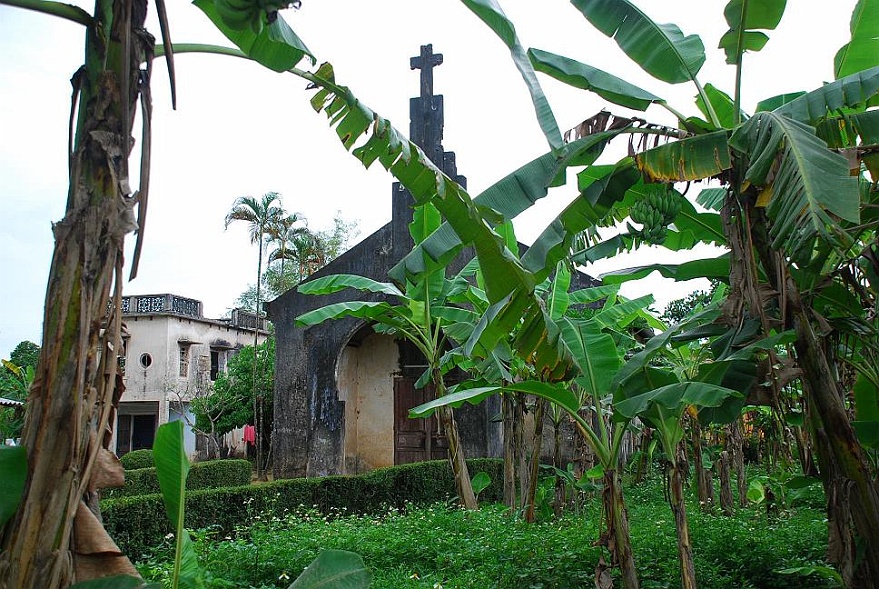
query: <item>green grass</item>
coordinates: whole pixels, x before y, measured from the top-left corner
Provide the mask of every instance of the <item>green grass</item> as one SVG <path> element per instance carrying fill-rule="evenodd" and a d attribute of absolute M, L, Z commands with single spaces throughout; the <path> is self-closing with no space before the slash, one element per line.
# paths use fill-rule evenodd
<path fill-rule="evenodd" d="M 529 525 L 507 514 L 500 505 L 484 505 L 479 512 L 467 512 L 442 504 L 389 511 L 379 516 L 354 516 L 337 512 L 328 517 L 304 508 L 295 513 L 254 515 L 250 525 L 220 539 L 206 529 L 196 533 L 200 561 L 207 572 L 207 587 L 286 587 L 322 549 L 335 548 L 354 551 L 361 555 L 374 576 L 372 588 L 426 587 L 435 589 L 464 587 L 561 588 L 593 586 L 593 574 L 601 552 L 593 545 L 598 529 L 598 505 L 596 500 L 587 503 L 583 512 Z M 829 587 L 816 577 L 781 575 L 777 570 L 796 566 L 821 565 L 826 543 L 826 528 L 821 511 L 802 507 L 770 518 L 759 508 L 743 510 L 733 517 L 700 513 L 692 504 L 688 511 L 700 588 L 808 588 Z M 626 489 L 635 556 L 644 589 L 679 586 L 674 524 L 663 496 L 661 480 L 654 480 L 644 486 Z M 167 579 L 170 541 L 137 567 L 148 580 Z"/>

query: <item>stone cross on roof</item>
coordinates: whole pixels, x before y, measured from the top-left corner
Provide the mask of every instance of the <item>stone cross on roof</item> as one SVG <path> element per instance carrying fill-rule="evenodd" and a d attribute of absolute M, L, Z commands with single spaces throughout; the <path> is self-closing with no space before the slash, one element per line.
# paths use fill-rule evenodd
<path fill-rule="evenodd" d="M 421 45 L 421 52 L 419 56 L 410 58 L 410 69 L 421 69 L 421 98 L 433 96 L 433 68 L 442 64 L 443 60 L 442 54 L 434 54 L 432 50 L 432 44 Z"/>
<path fill-rule="evenodd" d="M 431 43 L 420 47 L 420 55 L 410 58 L 410 68 L 420 70 L 420 95 L 410 99 L 410 139 L 419 146 L 437 167 L 461 185 L 466 187 L 466 178 L 457 173 L 455 154 L 444 150 L 442 143 L 444 120 L 443 95 L 433 95 L 433 68 L 443 63 L 443 57 L 441 53 L 434 54 Z M 394 226 L 394 248 L 400 258 L 412 248 L 412 240 L 408 232 L 408 225 L 412 219 L 412 209 L 414 202 L 411 196 L 400 184 L 395 182 L 393 186 L 392 222 Z"/>

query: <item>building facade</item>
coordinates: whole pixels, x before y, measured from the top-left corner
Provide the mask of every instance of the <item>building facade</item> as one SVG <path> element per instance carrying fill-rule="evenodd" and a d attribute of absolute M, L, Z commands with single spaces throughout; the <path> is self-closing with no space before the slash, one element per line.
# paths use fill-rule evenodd
<path fill-rule="evenodd" d="M 203 317 L 201 301 L 172 294 L 123 296 L 124 346 L 125 369 L 124 374 L 125 389 L 118 406 L 111 449 L 119 456 L 136 449 L 151 448 L 157 427 L 169 421 L 184 420 L 185 450 L 190 459 L 197 459 L 196 435 L 190 426 L 195 420 L 188 407 L 192 398 L 209 393 L 218 374 L 225 371 L 228 360 L 246 345 L 253 345 L 255 333 L 258 342 L 262 343 L 269 336 L 265 319 L 261 319 L 258 326 L 256 314 L 238 309 L 233 311 L 230 319 L 211 319 Z M 229 437 L 225 442 L 243 454 L 244 448 L 240 433 Z"/>

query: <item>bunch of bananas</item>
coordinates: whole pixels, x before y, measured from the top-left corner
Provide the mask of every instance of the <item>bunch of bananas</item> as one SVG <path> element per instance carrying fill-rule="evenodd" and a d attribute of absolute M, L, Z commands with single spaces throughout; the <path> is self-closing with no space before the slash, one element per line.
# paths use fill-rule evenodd
<path fill-rule="evenodd" d="M 278 10 L 291 6 L 291 0 L 213 0 L 218 14 L 225 24 L 233 30 L 243 30 L 249 27 L 255 34 L 259 34 L 266 23 L 271 24 L 276 20 Z"/>
<path fill-rule="evenodd" d="M 642 229 L 632 231 L 649 244 L 662 244 L 666 237 L 668 225 L 674 221 L 681 209 L 680 196 L 666 184 L 648 184 L 644 186 L 643 198 L 634 203 L 629 210 L 629 216 L 632 221 L 642 225 Z"/>

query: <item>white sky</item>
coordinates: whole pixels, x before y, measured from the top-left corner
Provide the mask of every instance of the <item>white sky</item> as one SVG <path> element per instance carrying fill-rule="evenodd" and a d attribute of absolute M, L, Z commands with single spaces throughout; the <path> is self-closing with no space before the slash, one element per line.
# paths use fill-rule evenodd
<path fill-rule="evenodd" d="M 239 59 L 188 54 L 176 56 L 178 109 L 172 112 L 164 61 L 156 60 L 153 77 L 153 164 L 146 242 L 137 280 L 125 284 L 125 294 L 172 293 L 202 300 L 206 317 L 221 317 L 255 276 L 256 246 L 250 246 L 244 223 L 223 231 L 223 219 L 236 197 L 280 191 L 287 211 L 304 213 L 313 229 L 328 228 L 336 211 L 359 224 L 361 239 L 390 220 L 391 177 L 377 166 L 368 171 L 343 148 L 323 116 L 312 112 L 304 81 Z M 444 147 L 455 154 L 472 196 L 548 149 L 535 120 L 526 88 L 501 41 L 457 0 L 303 0 L 302 9 L 283 15 L 318 58 L 334 64 L 337 81 L 348 86 L 364 102 L 408 134 L 408 98 L 418 94 L 418 72 L 409 70 L 409 58 L 428 42 L 445 58 L 435 71 L 435 93 L 445 95 Z M 6 357 L 21 340 L 40 341 L 44 297 L 53 244 L 51 224 L 63 216 L 67 190 L 66 148 L 71 76 L 82 61 L 84 31 L 78 24 L 0 5 L 0 357 Z M 855 1 L 791 0 L 783 20 L 762 52 L 745 58 L 744 109 L 751 111 L 759 99 L 790 91 L 810 89 L 832 79 L 832 58 L 848 37 L 848 21 Z M 571 4 L 562 0 L 499 0 L 525 45 L 566 55 L 625 78 L 665 98 L 684 114 L 696 114 L 693 85 L 668 86 L 645 75 L 608 39 L 596 31 Z M 715 46 L 726 28 L 722 14 L 726 0 L 641 0 L 638 5 L 658 22 L 676 22 L 686 34 L 699 33 L 709 56 L 699 78 L 732 93 L 734 71 Z M 540 75 L 562 131 L 605 108 L 620 115 L 630 112 Z M 167 0 L 173 41 L 229 44 L 195 6 L 178 0 Z M 574 184 L 556 191 L 515 222 L 520 240 L 530 243 L 574 194 Z M 653 291 L 658 307 L 703 285 L 650 281 L 623 291 L 632 296 Z M 587 270 L 591 273 L 657 261 L 644 252 Z M 674 123 L 663 109 L 653 106 L 644 117 L 654 122 Z M 159 37 L 159 27 L 151 13 L 148 29 Z M 77 4 L 91 11 L 91 3 L 73 0 Z M 659 260 L 672 260 L 663 250 Z"/>

